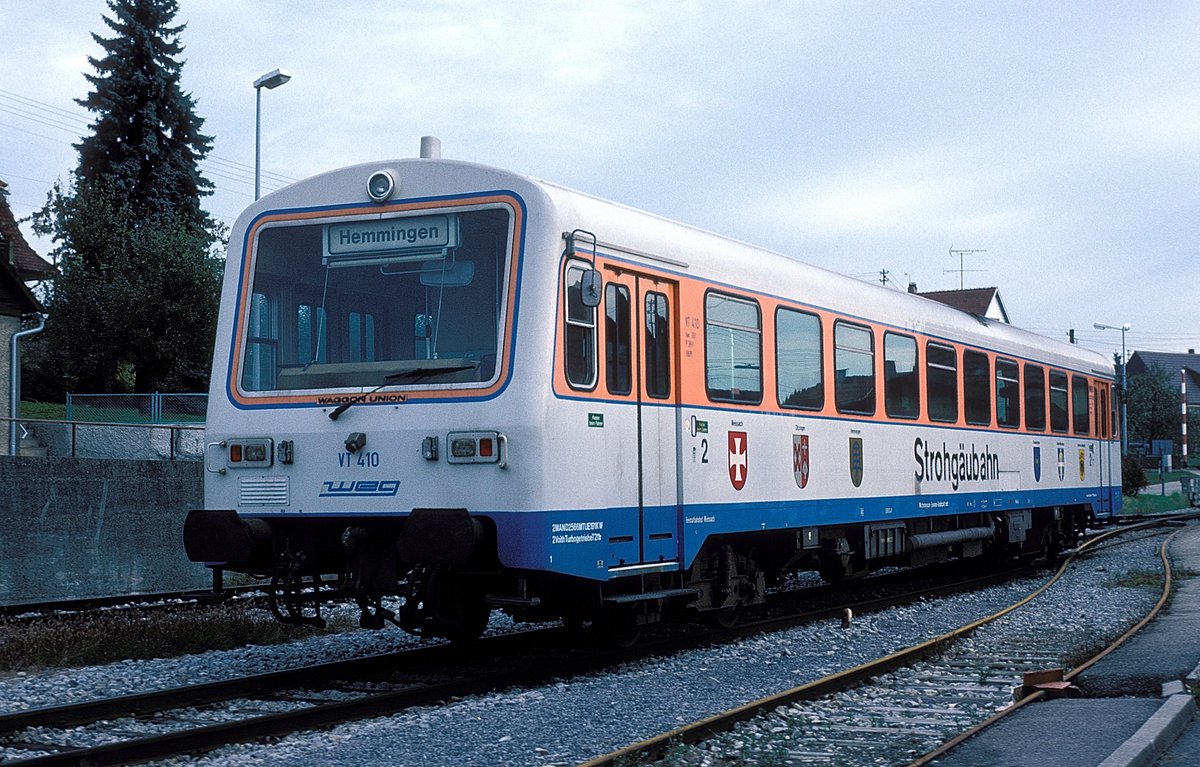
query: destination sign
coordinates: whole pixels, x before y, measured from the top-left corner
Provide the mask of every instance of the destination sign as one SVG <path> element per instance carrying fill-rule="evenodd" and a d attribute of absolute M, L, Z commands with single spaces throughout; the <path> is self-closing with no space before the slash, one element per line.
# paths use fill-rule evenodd
<path fill-rule="evenodd" d="M 442 249 L 456 247 L 458 243 L 457 219 L 448 215 L 436 215 L 365 221 L 358 221 L 329 224 L 325 226 L 325 251 L 328 256 L 346 256 L 397 251 Z"/>

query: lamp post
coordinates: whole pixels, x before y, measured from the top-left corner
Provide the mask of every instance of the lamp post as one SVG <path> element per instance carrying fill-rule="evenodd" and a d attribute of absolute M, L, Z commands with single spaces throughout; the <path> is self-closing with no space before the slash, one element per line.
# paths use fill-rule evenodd
<path fill-rule="evenodd" d="M 276 69 L 258 78 L 253 84 L 256 94 L 255 141 L 255 201 L 260 198 L 260 169 L 261 147 L 260 133 L 261 115 L 261 93 L 263 88 L 274 89 L 288 82 L 291 78 L 290 73 L 283 69 Z"/>
<path fill-rule="evenodd" d="M 1127 455 L 1127 367 L 1125 335 L 1131 328 L 1131 323 L 1125 323 L 1120 326 L 1111 325 L 1097 322 L 1093 327 L 1099 330 L 1120 330 L 1122 335 L 1121 370 L 1121 442 L 1122 456 Z"/>

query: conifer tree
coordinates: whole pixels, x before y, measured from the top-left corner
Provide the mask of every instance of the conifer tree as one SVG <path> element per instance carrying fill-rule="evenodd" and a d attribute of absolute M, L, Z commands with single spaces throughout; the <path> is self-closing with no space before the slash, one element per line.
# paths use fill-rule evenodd
<path fill-rule="evenodd" d="M 212 146 L 191 96 L 181 88 L 182 46 L 178 38 L 186 25 L 172 25 L 178 9 L 176 0 L 106 0 L 111 14 L 102 20 L 115 33 L 110 37 L 92 36 L 106 51 L 101 58 L 89 57 L 91 92 L 78 102 L 95 114 L 90 133 L 76 146 L 81 158 L 69 189 L 56 185 L 43 209 L 34 218 L 35 229 L 54 238 L 60 275 L 46 291 L 47 328 L 29 349 L 34 382 L 42 396 L 58 396 L 64 391 L 196 391 L 206 389 L 222 264 L 214 249 L 223 234 L 199 203 L 213 188 L 197 168 Z"/>
<path fill-rule="evenodd" d="M 148 219 L 165 213 L 205 229 L 210 223 L 200 208 L 199 197 L 211 193 L 212 184 L 202 177 L 196 164 L 211 150 L 211 138 L 200 133 L 203 120 L 196 115 L 194 99 L 181 89 L 182 51 L 179 36 L 187 25 L 170 25 L 177 12 L 176 0 L 107 0 L 114 17 L 102 19 L 116 34 L 108 39 L 94 33 L 92 38 L 106 50 L 106 56 L 87 59 L 97 72 L 85 76 L 95 89 L 78 103 L 97 115 L 91 126 L 93 133 L 79 143 L 80 163 L 77 175 L 80 185 L 108 189 L 114 194 L 113 204 L 130 209 L 138 219 Z"/>

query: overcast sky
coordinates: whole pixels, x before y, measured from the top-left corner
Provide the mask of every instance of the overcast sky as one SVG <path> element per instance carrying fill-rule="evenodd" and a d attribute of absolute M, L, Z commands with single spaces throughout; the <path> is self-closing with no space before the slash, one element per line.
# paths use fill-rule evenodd
<path fill-rule="evenodd" d="M 1071 327 L 1085 346 L 1107 353 L 1120 349 L 1120 332 L 1094 330 L 1093 323 L 1132 323 L 1128 348 L 1182 352 L 1200 345 L 1200 2 L 645 2 L 428 2 L 180 0 L 185 89 L 192 93 L 215 148 L 201 169 L 217 188 L 204 207 L 229 224 L 253 198 L 255 78 L 278 67 L 291 71 L 292 82 L 263 94 L 263 192 L 326 170 L 359 162 L 416 156 L 422 134 L 440 137 L 445 157 L 483 163 L 550 180 L 770 248 L 846 274 L 931 290 L 998 285 L 1014 324 L 1063 339 Z M 104 0 L 0 1 L 0 170 L 18 218 L 41 206 L 54 180 L 67 180 L 79 161 L 73 146 L 91 119 L 74 101 L 87 95 L 88 56 L 101 54 L 90 33 L 106 34 Z M 964 275 L 950 249 L 987 251 L 966 256 Z M 29 237 L 43 255 L 50 245 Z"/>

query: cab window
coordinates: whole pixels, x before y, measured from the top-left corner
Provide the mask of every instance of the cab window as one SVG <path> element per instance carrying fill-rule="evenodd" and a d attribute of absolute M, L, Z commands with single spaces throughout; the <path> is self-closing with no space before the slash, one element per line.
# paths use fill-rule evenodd
<path fill-rule="evenodd" d="M 564 361 L 567 380 L 572 387 L 579 389 L 592 389 L 596 380 L 596 309 L 584 304 L 582 296 L 582 282 L 584 274 L 591 267 L 583 262 L 570 262 L 564 272 Z"/>

